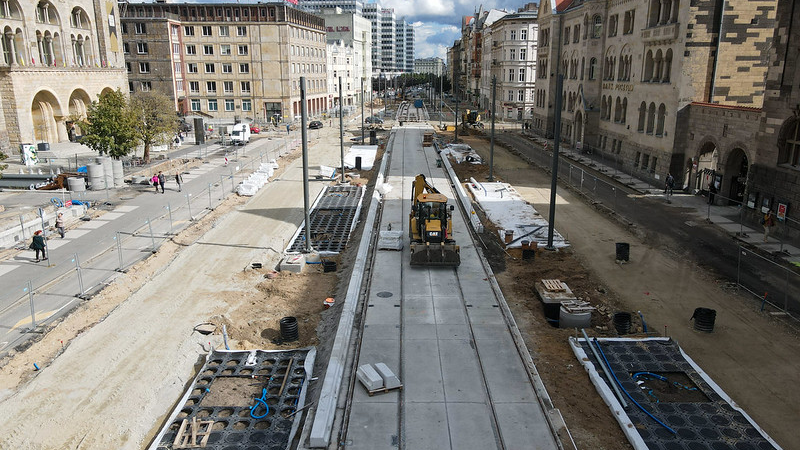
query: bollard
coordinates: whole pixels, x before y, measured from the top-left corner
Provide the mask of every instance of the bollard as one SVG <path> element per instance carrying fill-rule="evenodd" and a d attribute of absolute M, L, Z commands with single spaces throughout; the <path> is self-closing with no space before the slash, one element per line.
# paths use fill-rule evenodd
<path fill-rule="evenodd" d="M 208 185 L 208 192 L 209 204 L 208 208 L 209 210 L 213 210 L 212 203 L 212 185 L 210 182 Z"/>
<path fill-rule="evenodd" d="M 78 277 L 80 293 L 76 296 L 78 297 L 82 297 L 84 295 L 85 291 L 82 277 L 82 273 L 81 268 L 79 262 L 78 254 L 76 252 L 74 255 L 73 261 L 75 262 L 76 270 Z"/>
<path fill-rule="evenodd" d="M 120 232 L 116 232 L 115 238 L 118 253 L 119 263 L 118 271 L 121 272 L 123 271 L 123 259 L 121 243 Z"/>
<path fill-rule="evenodd" d="M 36 326 L 35 311 L 33 296 L 32 287 L 32 283 L 29 279 L 28 283 L 28 287 L 24 289 L 28 291 L 31 313 L 31 330 L 35 330 Z"/>
<path fill-rule="evenodd" d="M 191 209 L 191 205 L 190 200 L 191 194 L 188 194 L 186 195 L 188 208 L 189 216 L 189 220 L 192 221 L 194 220 Z"/>
<path fill-rule="evenodd" d="M 173 220 L 172 216 L 171 207 L 169 203 L 168 203 L 166 207 L 165 207 L 168 211 L 169 220 L 170 224 L 170 234 L 174 233 L 173 232 Z"/>
<path fill-rule="evenodd" d="M 24 240 L 26 239 L 25 232 L 24 222 L 23 217 L 22 215 L 19 215 L 19 219 L 21 228 L 22 238 Z"/>
<path fill-rule="evenodd" d="M 148 225 L 151 237 L 152 245 L 152 253 L 156 253 L 156 248 L 153 231 L 151 221 L 150 219 L 147 219 L 146 222 Z"/>

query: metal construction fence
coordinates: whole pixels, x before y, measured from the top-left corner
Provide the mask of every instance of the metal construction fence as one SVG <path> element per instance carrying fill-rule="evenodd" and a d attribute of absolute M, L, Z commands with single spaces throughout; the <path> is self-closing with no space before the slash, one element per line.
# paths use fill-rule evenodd
<path fill-rule="evenodd" d="M 93 244 L 94 253 L 82 249 L 67 256 L 53 257 L 52 251 L 68 242 L 51 238 L 58 234 L 51 233 L 47 241 L 47 259 L 39 263 L 58 270 L 41 272 L 35 277 L 20 280 L 17 290 L 12 288 L 0 293 L 0 312 L 6 321 L 13 320 L 17 324 L 3 323 L 6 328 L 19 330 L 19 334 L 0 344 L 0 356 L 26 340 L 31 333 L 41 333 L 46 326 L 60 317 L 61 311 L 74 308 L 78 301 L 87 299 L 107 285 L 117 276 L 156 252 L 166 242 L 216 208 L 236 189 L 238 184 L 259 168 L 261 164 L 277 158 L 295 148 L 300 140 L 288 140 L 270 151 L 247 152 L 247 146 L 238 149 L 221 147 L 198 149 L 199 158 L 226 158 L 227 164 L 220 167 L 222 174 L 200 190 L 193 189 L 191 194 L 183 185 L 182 201 L 168 203 L 139 222 L 128 221 L 119 224 L 110 241 L 99 240 Z M 112 212 L 115 206 L 98 203 L 99 208 Z M 26 260 L 33 255 L 32 250 L 23 250 L 31 255 L 23 254 L 18 260 Z M 78 234 L 78 230 L 67 230 L 67 235 Z M 40 306 L 46 298 L 49 307 Z M 88 229 L 96 228 L 88 221 Z M 30 308 L 29 316 L 27 310 L 26 302 Z M 145 191 L 149 186 L 141 185 Z M 99 224 L 102 215 L 97 218 Z"/>

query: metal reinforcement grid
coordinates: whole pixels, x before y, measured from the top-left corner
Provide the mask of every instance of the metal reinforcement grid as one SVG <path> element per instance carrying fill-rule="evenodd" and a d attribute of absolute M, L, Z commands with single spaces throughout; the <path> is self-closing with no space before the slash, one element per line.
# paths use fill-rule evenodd
<path fill-rule="evenodd" d="M 363 186 L 331 186 L 326 188 L 319 201 L 310 214 L 311 228 L 311 242 L 313 249 L 321 253 L 340 253 L 345 249 L 363 194 Z M 288 252 L 301 252 L 305 250 L 305 227 L 302 227 L 299 234 L 295 238 L 289 248 Z"/>
<path fill-rule="evenodd" d="M 630 402 L 626 412 L 639 434 L 650 450 L 763 450 L 777 448 L 743 413 L 733 407 L 700 375 L 692 364 L 686 360 L 679 347 L 673 340 L 600 340 L 601 346 L 611 368 L 625 391 L 656 418 L 676 433 L 671 432 Z M 614 381 L 607 380 L 587 344 L 581 339 L 580 344 L 586 355 L 607 384 Z"/>
<path fill-rule="evenodd" d="M 299 423 L 301 414 L 295 414 L 303 405 L 307 378 L 310 374 L 306 372 L 307 363 L 313 365 L 313 356 L 309 356 L 311 349 L 286 351 L 215 351 L 210 354 L 205 364 L 187 393 L 159 434 L 150 450 L 163 449 L 197 448 L 208 433 L 204 448 L 223 450 L 283 450 L 288 448 Z M 197 425 L 194 438 L 192 426 L 193 418 Z"/>

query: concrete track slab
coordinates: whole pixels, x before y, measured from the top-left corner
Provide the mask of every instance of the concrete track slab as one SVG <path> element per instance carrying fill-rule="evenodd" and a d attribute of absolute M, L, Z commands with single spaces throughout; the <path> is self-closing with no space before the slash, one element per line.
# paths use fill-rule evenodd
<path fill-rule="evenodd" d="M 93 230 L 89 229 L 72 229 L 74 230 L 69 230 L 69 235 L 71 239 L 72 239 L 84 236 L 84 235 L 89 233 Z"/>
<path fill-rule="evenodd" d="M 448 403 L 447 408 L 452 444 L 450 448 L 461 450 L 483 450 L 498 447 L 490 418 L 492 414 L 488 406 L 484 403 Z"/>
<path fill-rule="evenodd" d="M 469 321 L 474 325 L 496 325 L 505 324 L 505 320 L 499 308 L 473 308 L 469 308 Z"/>
<path fill-rule="evenodd" d="M 400 312 L 400 308 L 396 308 L 393 304 L 379 303 L 371 303 L 372 306 L 368 306 L 367 317 L 365 320 L 365 325 L 376 325 L 395 324 L 399 322 Z"/>
<path fill-rule="evenodd" d="M 115 208 L 114 208 L 113 212 L 130 212 L 135 210 L 140 207 L 137 205 L 122 205 Z"/>
<path fill-rule="evenodd" d="M 403 342 L 403 375 L 400 380 L 404 383 L 404 400 L 411 402 L 441 402 L 445 401 L 438 341 L 434 340 L 421 340 L 407 340 Z"/>
<path fill-rule="evenodd" d="M 404 405 L 405 426 L 403 432 L 405 448 L 412 449 L 422 449 L 426 448 L 437 449 L 447 449 L 451 448 L 446 405 L 442 403 L 409 402 Z"/>
<path fill-rule="evenodd" d="M 99 228 L 104 225 L 105 225 L 111 222 L 103 220 L 102 220 L 93 220 L 91 221 L 82 223 L 82 224 L 77 227 L 76 228 L 80 230 L 90 230 Z"/>
<path fill-rule="evenodd" d="M 528 378 L 521 364 L 518 363 L 519 357 L 515 349 L 504 345 L 502 341 L 486 340 L 475 341 L 483 362 L 487 384 L 492 397 L 497 402 L 536 402 L 535 394 Z"/>
<path fill-rule="evenodd" d="M 119 218 L 124 216 L 124 213 L 120 212 L 109 212 L 102 215 L 102 220 L 110 221 L 115 220 Z"/>
<path fill-rule="evenodd" d="M 483 403 L 487 401 L 479 363 L 475 356 L 475 350 L 470 341 L 466 339 L 459 340 L 439 340 L 439 346 L 441 355 L 442 377 L 444 381 L 445 396 L 448 402 L 474 402 Z"/>
<path fill-rule="evenodd" d="M 3 264 L 1 265 L 0 266 L 0 276 L 4 275 L 10 272 L 19 267 L 20 267 L 20 265 L 14 264 Z"/>
<path fill-rule="evenodd" d="M 389 324 L 369 324 L 365 325 L 362 336 L 362 340 L 374 340 L 378 339 L 395 340 L 400 340 L 400 329 L 399 325 L 393 324 Z"/>
<path fill-rule="evenodd" d="M 535 413 L 539 408 L 533 408 L 531 404 L 523 403 L 497 403 L 495 408 L 499 427 L 504 438 L 504 443 L 507 449 L 521 449 L 538 450 L 551 448 L 552 433 L 549 427 L 540 415 Z"/>
<path fill-rule="evenodd" d="M 398 434 L 397 430 L 398 414 L 398 408 L 394 401 L 373 403 L 357 402 L 353 403 L 347 438 L 345 445 L 348 450 L 397 450 L 397 444 Z"/>
<path fill-rule="evenodd" d="M 467 318 L 463 308 L 459 309 L 445 307 L 441 308 L 437 305 L 434 310 L 435 316 L 435 324 L 467 324 Z"/>

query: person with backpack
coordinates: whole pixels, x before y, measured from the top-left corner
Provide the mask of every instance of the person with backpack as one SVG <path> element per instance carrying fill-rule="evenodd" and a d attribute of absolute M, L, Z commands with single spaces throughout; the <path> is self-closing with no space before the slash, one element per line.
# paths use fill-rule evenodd
<path fill-rule="evenodd" d="M 768 239 L 768 236 L 771 230 L 771 228 L 775 226 L 775 217 L 770 209 L 764 216 L 761 220 L 761 223 L 764 228 L 764 242 L 766 243 Z"/>
<path fill-rule="evenodd" d="M 155 188 L 155 193 L 158 193 L 159 179 L 157 174 L 154 174 L 152 178 L 150 180 L 153 185 Z"/>
<path fill-rule="evenodd" d="M 182 190 L 181 183 L 182 185 L 182 177 L 180 171 L 177 171 L 175 175 L 175 180 L 178 186 L 178 191 L 181 192 Z"/>
<path fill-rule="evenodd" d="M 166 177 L 160 170 L 157 176 L 158 184 L 160 185 L 162 194 L 166 193 L 165 192 L 165 189 Z"/>
<path fill-rule="evenodd" d="M 674 177 L 669 172 L 665 183 L 665 188 L 664 193 L 668 195 L 666 196 L 670 196 L 674 193 L 673 192 L 675 181 Z"/>

